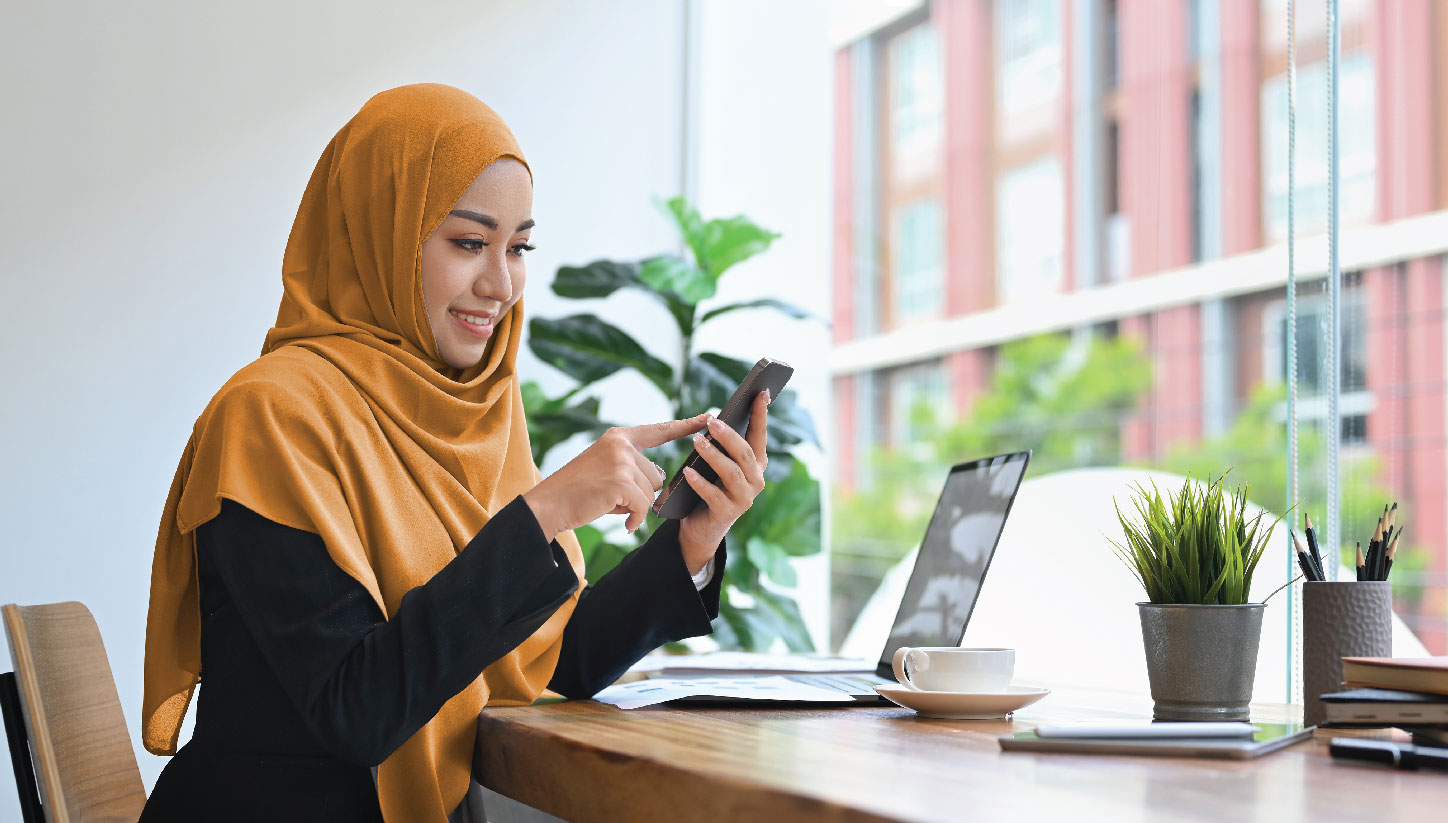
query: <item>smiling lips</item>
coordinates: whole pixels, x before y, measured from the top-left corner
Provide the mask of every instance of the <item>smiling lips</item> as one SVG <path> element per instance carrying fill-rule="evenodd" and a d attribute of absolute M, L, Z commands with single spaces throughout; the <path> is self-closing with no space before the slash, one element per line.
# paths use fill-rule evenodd
<path fill-rule="evenodd" d="M 496 315 L 491 313 L 474 314 L 461 312 L 456 310 L 449 310 L 449 314 L 469 333 L 481 337 L 486 337 L 490 335 Z"/>

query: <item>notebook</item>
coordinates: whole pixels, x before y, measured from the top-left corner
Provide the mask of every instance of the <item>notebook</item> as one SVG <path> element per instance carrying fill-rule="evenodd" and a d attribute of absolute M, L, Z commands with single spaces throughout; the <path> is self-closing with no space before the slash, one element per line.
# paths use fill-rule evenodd
<path fill-rule="evenodd" d="M 1325 711 L 1325 722 L 1334 725 L 1356 725 L 1382 727 L 1402 724 L 1423 725 L 1448 724 L 1448 696 L 1418 692 L 1368 688 L 1343 691 L 1322 695 Z"/>
<path fill-rule="evenodd" d="M 1312 737 L 1313 727 L 1300 724 L 1277 724 L 1255 723 L 1256 731 L 1252 736 L 1240 738 L 1143 738 L 1133 739 L 1111 738 L 1082 738 L 1050 739 L 1039 736 L 1034 729 L 998 738 L 1000 749 L 1010 751 L 1040 751 L 1072 753 L 1183 756 L 1240 759 L 1251 759 Z"/>
<path fill-rule="evenodd" d="M 1448 656 L 1421 658 L 1343 657 L 1343 686 L 1370 688 L 1395 689 L 1448 695 Z"/>

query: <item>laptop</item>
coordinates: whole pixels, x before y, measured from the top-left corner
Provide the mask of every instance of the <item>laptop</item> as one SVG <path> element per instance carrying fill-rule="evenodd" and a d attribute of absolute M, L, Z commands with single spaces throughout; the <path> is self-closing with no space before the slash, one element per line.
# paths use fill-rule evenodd
<path fill-rule="evenodd" d="M 873 674 L 787 674 L 786 679 L 847 694 L 860 702 L 887 703 L 873 688 L 877 685 L 898 685 L 893 674 L 892 662 L 895 651 L 904 646 L 960 646 L 1032 451 L 1026 450 L 979 459 L 952 466 L 922 542 L 889 635 Z M 677 699 L 679 703 L 723 702 L 716 697 L 700 695 Z"/>

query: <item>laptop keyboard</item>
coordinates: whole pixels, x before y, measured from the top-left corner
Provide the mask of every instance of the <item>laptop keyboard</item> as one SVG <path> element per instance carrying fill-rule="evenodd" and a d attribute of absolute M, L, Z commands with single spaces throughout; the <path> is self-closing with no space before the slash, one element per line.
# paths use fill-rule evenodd
<path fill-rule="evenodd" d="M 872 675 L 832 674 L 796 674 L 787 676 L 790 680 L 821 688 L 854 694 L 875 695 L 874 686 L 888 683 L 885 680 Z"/>

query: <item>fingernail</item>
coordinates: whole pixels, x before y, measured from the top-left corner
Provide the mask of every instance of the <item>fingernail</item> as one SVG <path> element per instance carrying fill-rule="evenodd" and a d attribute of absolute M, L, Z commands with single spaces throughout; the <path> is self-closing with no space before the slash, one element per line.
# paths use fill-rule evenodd
<path fill-rule="evenodd" d="M 685 475 L 692 478 L 693 477 L 698 476 L 698 472 L 691 467 L 685 466 L 683 472 L 684 470 Z"/>
<path fill-rule="evenodd" d="M 696 447 L 701 447 L 705 445 L 708 439 L 701 433 L 693 435 L 694 444 L 695 442 Z"/>
<path fill-rule="evenodd" d="M 770 403 L 772 399 L 771 393 L 767 388 L 762 393 L 766 404 Z"/>
<path fill-rule="evenodd" d="M 711 416 L 708 421 L 708 426 L 712 429 L 719 430 L 723 425 L 719 419 Z"/>

